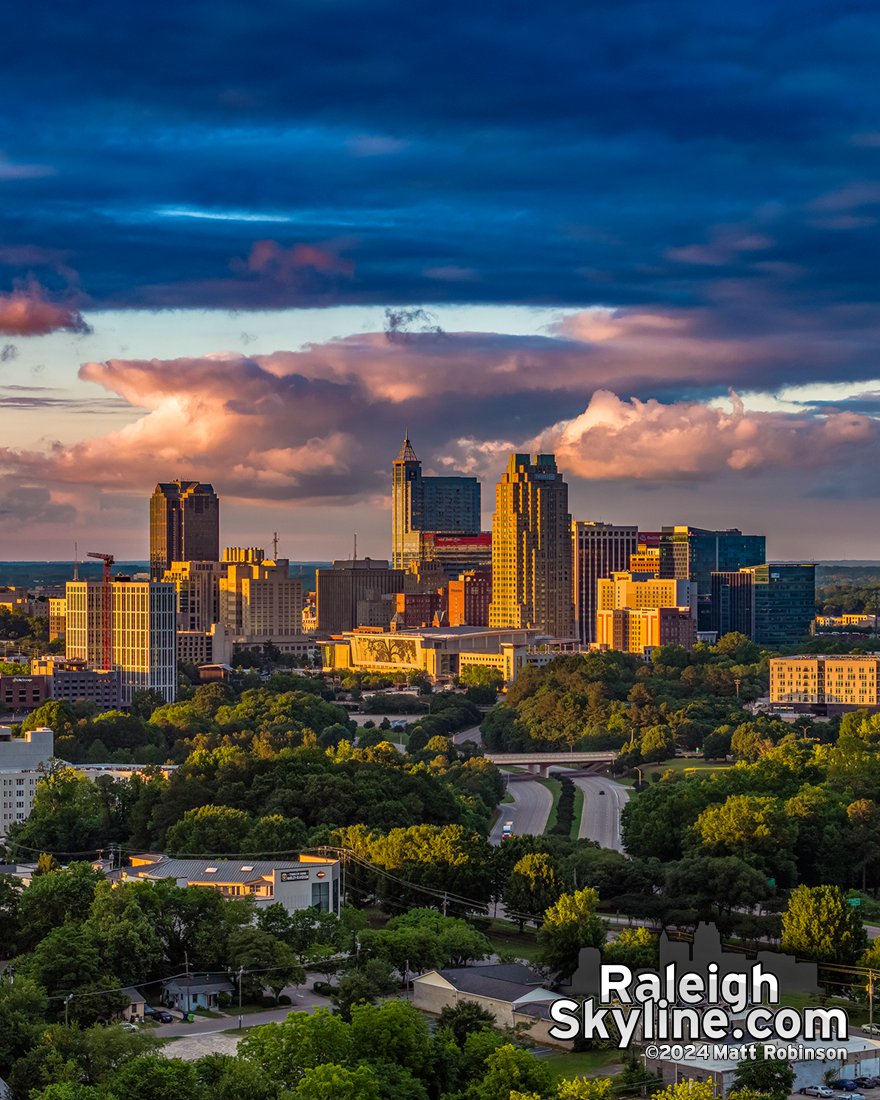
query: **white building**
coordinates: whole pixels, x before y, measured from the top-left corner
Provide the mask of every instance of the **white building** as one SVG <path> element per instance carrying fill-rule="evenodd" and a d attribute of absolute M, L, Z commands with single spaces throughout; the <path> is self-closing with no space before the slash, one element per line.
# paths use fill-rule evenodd
<path fill-rule="evenodd" d="M 84 659 L 92 669 L 119 669 L 121 704 L 128 707 L 136 690 L 155 690 L 168 702 L 174 701 L 177 683 L 176 630 L 176 595 L 174 585 L 167 583 L 113 578 L 106 590 L 102 581 L 73 581 L 66 584 L 66 657 Z"/>
<path fill-rule="evenodd" d="M 40 728 L 28 731 L 20 738 L 14 738 L 10 727 L 0 726 L 0 836 L 5 837 L 11 824 L 26 819 L 31 812 L 37 783 L 43 776 L 43 769 L 52 760 L 54 752 L 54 732 L 49 728 Z"/>

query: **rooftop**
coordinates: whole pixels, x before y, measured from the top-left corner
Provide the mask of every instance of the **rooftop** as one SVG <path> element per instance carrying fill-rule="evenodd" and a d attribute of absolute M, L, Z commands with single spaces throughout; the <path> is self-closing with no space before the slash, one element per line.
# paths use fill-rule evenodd
<path fill-rule="evenodd" d="M 185 859 L 161 858 L 157 862 L 130 868 L 131 876 L 164 879 L 183 879 L 193 882 L 246 883 L 274 875 L 275 871 L 301 869 L 302 865 L 296 861 L 269 861 Z"/>

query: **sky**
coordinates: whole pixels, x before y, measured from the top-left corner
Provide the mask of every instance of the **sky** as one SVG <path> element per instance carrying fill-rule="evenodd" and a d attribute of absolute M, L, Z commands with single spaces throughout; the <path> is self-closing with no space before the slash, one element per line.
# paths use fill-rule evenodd
<path fill-rule="evenodd" d="M 352 0 L 82 3 L 23 8 L 6 24 L 0 128 L 0 559 L 70 559 L 74 545 L 134 559 L 147 556 L 149 495 L 156 482 L 181 477 L 210 481 L 221 496 L 222 543 L 269 546 L 276 530 L 282 555 L 312 561 L 348 555 L 356 532 L 359 552 L 385 558 L 390 550 L 390 464 L 407 429 L 426 472 L 478 474 L 483 480 L 484 525 L 490 526 L 495 483 L 511 450 L 553 450 L 569 483 L 573 517 L 639 524 L 646 531 L 672 522 L 764 532 L 775 559 L 876 559 L 880 492 L 880 81 L 880 12 L 874 4 L 836 0 L 712 2 L 638 0 L 424 5 Z"/>

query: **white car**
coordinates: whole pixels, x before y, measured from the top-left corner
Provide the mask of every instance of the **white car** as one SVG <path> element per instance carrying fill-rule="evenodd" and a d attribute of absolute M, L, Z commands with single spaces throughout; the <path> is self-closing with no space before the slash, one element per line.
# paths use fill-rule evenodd
<path fill-rule="evenodd" d="M 827 1100 L 835 1095 L 833 1090 L 826 1086 L 822 1085 L 817 1085 L 813 1086 L 808 1086 L 800 1090 L 803 1095 L 818 1097 Z"/>

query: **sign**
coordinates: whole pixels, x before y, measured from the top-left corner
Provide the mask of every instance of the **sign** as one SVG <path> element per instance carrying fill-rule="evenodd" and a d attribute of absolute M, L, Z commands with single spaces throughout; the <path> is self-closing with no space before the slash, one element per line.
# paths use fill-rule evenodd
<path fill-rule="evenodd" d="M 309 878 L 309 870 L 295 870 L 293 871 L 282 871 L 280 874 L 280 878 L 281 882 L 307 881 Z"/>

